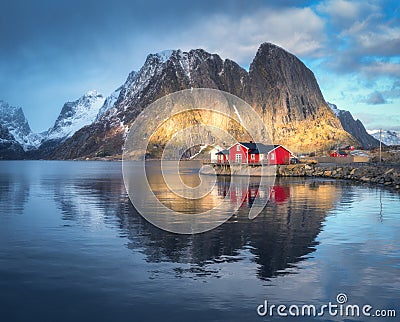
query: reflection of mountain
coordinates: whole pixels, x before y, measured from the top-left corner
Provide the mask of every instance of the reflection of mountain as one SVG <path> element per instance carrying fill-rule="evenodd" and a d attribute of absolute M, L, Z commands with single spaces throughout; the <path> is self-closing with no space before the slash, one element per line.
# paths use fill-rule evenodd
<path fill-rule="evenodd" d="M 175 269 L 175 274 L 182 276 L 218 275 L 220 262 L 242 261 L 244 257 L 256 263 L 259 278 L 264 279 L 288 273 L 288 269 L 314 251 L 316 244 L 315 238 L 319 233 L 326 214 L 335 204 L 341 193 L 340 187 L 333 182 L 320 182 L 305 180 L 277 181 L 274 187 L 266 193 L 271 193 L 271 201 L 261 214 L 252 221 L 247 218 L 246 204 L 251 204 L 251 198 L 247 200 L 237 214 L 227 222 L 216 229 L 205 233 L 194 235 L 178 235 L 163 231 L 150 224 L 137 213 L 126 195 L 120 173 L 105 173 L 103 178 L 96 176 L 77 177 L 73 180 L 68 180 L 68 184 L 60 184 L 58 180 L 54 180 L 55 199 L 63 210 L 65 220 L 76 220 L 91 225 L 101 222 L 111 222 L 111 218 L 118 217 L 118 234 L 129 239 L 128 247 L 145 255 L 148 262 L 166 262 L 184 264 Z M 247 192 L 253 197 L 256 192 L 257 187 L 252 186 Z M 218 192 L 224 192 L 224 183 L 218 182 Z"/>
<path fill-rule="evenodd" d="M 67 163 L 63 174 L 58 173 L 54 176 L 47 174 L 48 175 L 42 183 L 42 187 L 49 195 L 52 194 L 61 211 L 63 220 L 70 221 L 76 221 L 91 226 L 95 226 L 101 223 L 106 222 L 108 218 L 115 216 L 116 205 L 129 203 L 126 195 L 119 166 L 115 168 L 109 167 L 107 172 L 102 171 L 104 166 L 98 163 L 93 163 L 88 167 L 77 167 L 77 169 L 72 169 Z"/>
<path fill-rule="evenodd" d="M 0 168 L 0 214 L 7 214 L 14 213 L 21 214 L 24 210 L 25 204 L 29 197 L 30 190 L 30 186 L 28 181 L 23 170 L 15 167 L 15 163 L 10 162 L 6 161 L 2 161 Z"/>

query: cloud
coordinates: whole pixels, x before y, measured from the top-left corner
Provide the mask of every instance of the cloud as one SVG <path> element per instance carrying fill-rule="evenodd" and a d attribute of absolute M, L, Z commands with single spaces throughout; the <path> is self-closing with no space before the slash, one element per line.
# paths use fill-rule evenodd
<path fill-rule="evenodd" d="M 328 0 L 320 3 L 316 6 L 316 10 L 321 13 L 329 16 L 333 24 L 342 28 L 346 28 L 350 26 L 361 18 L 373 13 L 379 12 L 379 7 L 370 2 L 362 1 L 333 0 Z"/>
<path fill-rule="evenodd" d="M 366 103 L 370 105 L 375 105 L 386 104 L 387 102 L 385 98 L 383 96 L 379 91 L 375 91 L 369 95 L 364 101 Z"/>
<path fill-rule="evenodd" d="M 369 56 L 390 57 L 399 55 L 400 41 L 400 29 L 397 22 L 388 20 L 383 14 L 374 12 L 359 20 L 354 21 L 351 27 L 347 29 L 343 29 L 341 33 L 341 37 L 351 43 L 350 49 L 356 56 Z"/>
<path fill-rule="evenodd" d="M 400 77 L 400 64 L 398 63 L 386 62 L 374 61 L 372 62 L 363 64 L 359 64 L 359 68 L 362 73 L 367 76 L 370 77 L 385 76 Z"/>
<path fill-rule="evenodd" d="M 261 43 L 268 41 L 276 44 L 295 54 L 312 67 L 317 77 L 333 87 L 336 94 L 339 88 L 344 91 L 343 101 L 348 105 L 361 99 L 379 102 L 379 97 L 365 96 L 372 89 L 365 82 L 372 83 L 386 101 L 398 100 L 400 88 L 382 85 L 380 80 L 390 78 L 391 84 L 400 78 L 400 28 L 397 4 L 391 4 L 390 11 L 387 0 L 319 0 L 311 2 L 306 0 L 255 1 L 208 0 L 193 2 L 182 0 L 166 1 L 128 0 L 115 0 L 112 4 L 104 1 L 88 0 L 53 1 L 49 0 L 25 1 L 1 1 L 0 11 L 5 13 L 0 21 L 0 42 L 2 46 L 0 53 L 0 98 L 24 107 L 26 114 L 32 114 L 32 126 L 38 128 L 43 126 L 43 115 L 47 115 L 62 105 L 65 99 L 73 99 L 90 89 L 97 89 L 106 95 L 120 85 L 131 70 L 140 68 L 148 53 L 168 49 L 184 49 L 202 48 L 236 61 L 244 67 L 248 67 Z M 345 80 L 349 75 L 351 82 Z"/>
<path fill-rule="evenodd" d="M 385 91 L 384 92 L 385 97 L 391 98 L 394 99 L 399 99 L 400 97 L 400 80 L 395 80 L 397 81 L 394 81 L 390 89 Z"/>
<path fill-rule="evenodd" d="M 254 56 L 260 44 L 267 41 L 279 45 L 297 55 L 311 57 L 318 57 L 325 41 L 324 32 L 325 25 L 323 19 L 317 15 L 314 11 L 309 8 L 269 8 L 260 10 L 238 17 L 233 17 L 222 14 L 214 15 L 208 18 L 206 22 L 199 22 L 198 25 L 191 28 L 183 39 L 188 44 L 187 47 L 192 47 L 192 44 L 199 43 L 204 44 L 205 49 L 219 53 L 224 57 L 230 58 L 244 64 L 249 63 Z"/>
<path fill-rule="evenodd" d="M 354 117 L 362 121 L 365 127 L 370 130 L 380 129 L 389 130 L 400 130 L 400 118 L 398 114 L 391 114 L 393 113 L 386 114 L 382 113 L 378 114 L 376 113 L 358 112 L 356 113 L 352 113 Z"/>
<path fill-rule="evenodd" d="M 399 51 L 400 45 L 400 29 L 397 19 L 392 19 L 389 17 L 391 13 L 384 9 L 381 1 L 362 1 L 328 0 L 316 6 L 316 10 L 327 17 L 329 27 L 328 32 L 330 37 L 333 41 L 331 48 L 331 53 L 325 61 L 326 66 L 331 70 L 338 73 L 360 73 L 361 77 L 375 78 L 380 77 L 400 77 Z"/>

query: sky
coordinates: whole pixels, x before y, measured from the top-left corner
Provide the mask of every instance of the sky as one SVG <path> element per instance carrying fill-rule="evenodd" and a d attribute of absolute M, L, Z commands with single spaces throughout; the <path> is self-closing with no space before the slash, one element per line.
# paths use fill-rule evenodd
<path fill-rule="evenodd" d="M 22 107 L 33 131 L 40 132 L 52 126 L 65 102 L 76 100 L 86 92 L 95 89 L 107 96 L 124 82 L 130 71 L 140 69 L 148 54 L 168 49 L 178 49 L 187 50 L 201 48 L 237 62 L 244 68 L 248 68 L 260 44 L 266 42 L 275 43 L 297 56 L 314 72 L 326 100 L 349 111 L 363 122 L 367 129 L 385 129 L 400 130 L 400 5 L 398 0 L 349 1 L 345 0 L 295 1 L 288 0 L 276 1 L 254 0 L 250 1 L 208 0 L 195 2 L 184 0 L 156 1 L 115 0 L 111 1 L 91 0 L 70 0 L 66 1 L 42 0 L 0 1 L 0 99 L 14 106 Z"/>

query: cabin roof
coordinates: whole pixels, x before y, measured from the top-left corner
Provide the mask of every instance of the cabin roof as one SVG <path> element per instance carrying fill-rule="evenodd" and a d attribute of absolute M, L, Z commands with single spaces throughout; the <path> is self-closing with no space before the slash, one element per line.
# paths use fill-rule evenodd
<path fill-rule="evenodd" d="M 248 142 L 240 142 L 238 143 L 244 146 L 251 151 L 248 151 L 255 154 L 267 154 L 273 150 L 280 146 L 281 145 L 266 145 L 262 143 Z"/>
<path fill-rule="evenodd" d="M 217 155 L 229 155 L 229 150 L 225 149 L 225 150 L 220 151 L 215 154 Z"/>

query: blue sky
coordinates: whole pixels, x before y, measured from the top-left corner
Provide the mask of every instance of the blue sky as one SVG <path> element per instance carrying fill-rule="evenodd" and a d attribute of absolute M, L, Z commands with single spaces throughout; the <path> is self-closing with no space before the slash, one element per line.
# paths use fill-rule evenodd
<path fill-rule="evenodd" d="M 33 131 L 42 131 L 52 126 L 64 102 L 74 100 L 89 90 L 96 89 L 106 96 L 124 82 L 129 72 L 140 68 L 148 54 L 166 49 L 184 49 L 201 48 L 236 61 L 245 68 L 249 66 L 260 44 L 264 42 L 272 42 L 295 54 L 313 70 L 326 100 L 352 112 L 354 116 L 362 120 L 368 129 L 382 128 L 400 130 L 400 5 L 398 1 L 375 0 L 371 1 L 322 0 L 318 1 L 227 1 L 142 1 L 120 0 L 109 1 L 81 0 L 58 1 L 50 0 L 14 0 L 0 2 L 0 98 L 15 106 L 22 106 Z"/>

